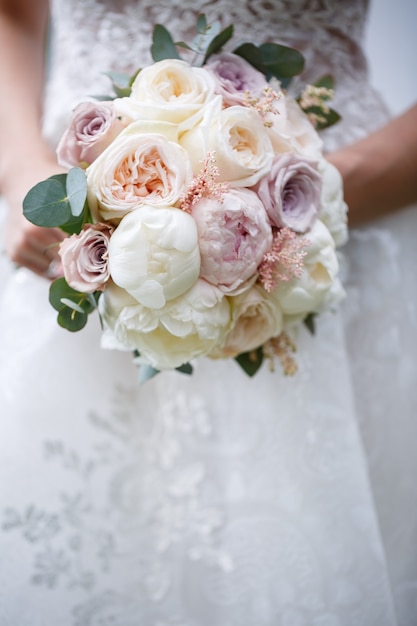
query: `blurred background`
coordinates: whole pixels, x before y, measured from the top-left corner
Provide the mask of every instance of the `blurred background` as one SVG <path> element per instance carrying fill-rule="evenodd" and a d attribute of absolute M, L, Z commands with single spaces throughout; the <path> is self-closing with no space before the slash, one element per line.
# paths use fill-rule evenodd
<path fill-rule="evenodd" d="M 402 112 L 417 100 L 417 0 L 370 0 L 370 17 L 366 42 L 366 49 L 369 59 L 371 76 L 373 84 L 383 95 L 392 113 L 397 114 Z"/>

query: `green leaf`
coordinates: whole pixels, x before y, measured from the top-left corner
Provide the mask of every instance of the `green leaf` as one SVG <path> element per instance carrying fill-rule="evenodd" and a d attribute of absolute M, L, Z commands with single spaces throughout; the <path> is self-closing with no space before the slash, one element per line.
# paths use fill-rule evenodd
<path fill-rule="evenodd" d="M 76 217 L 80 217 L 83 211 L 87 195 L 87 179 L 84 170 L 78 167 L 74 167 L 69 170 L 66 180 L 66 188 L 72 216 Z"/>
<path fill-rule="evenodd" d="M 125 88 L 129 86 L 130 76 L 129 74 L 120 72 L 105 72 L 105 75 L 109 77 L 111 80 L 114 86 L 116 86 L 120 88 Z"/>
<path fill-rule="evenodd" d="M 71 300 L 67 298 L 61 298 L 61 302 L 64 306 L 69 308 L 79 313 L 84 314 L 84 311 L 81 306 L 72 300 Z"/>
<path fill-rule="evenodd" d="M 26 218 L 33 224 L 44 227 L 59 227 L 71 218 L 71 208 L 67 198 L 66 189 L 61 177 L 67 175 L 54 176 L 40 182 L 30 189 L 23 201 L 23 212 Z"/>
<path fill-rule="evenodd" d="M 322 130 L 331 126 L 335 124 L 340 121 L 341 117 L 335 110 L 329 108 L 329 111 L 325 113 L 322 111 L 319 113 L 326 119 L 318 122 L 316 126 L 316 130 Z"/>
<path fill-rule="evenodd" d="M 187 50 L 195 52 L 199 52 L 196 49 L 185 42 L 183 41 L 177 41 L 179 42 L 175 42 L 175 46 L 178 47 L 180 47 Z"/>
<path fill-rule="evenodd" d="M 184 363 L 184 364 L 176 368 L 175 369 L 179 372 L 189 375 L 191 375 L 193 371 L 193 368 L 191 364 L 189 363 Z"/>
<path fill-rule="evenodd" d="M 240 56 L 248 62 L 259 71 L 264 74 L 266 74 L 266 69 L 264 65 L 262 54 L 259 48 L 255 45 L 251 43 L 244 43 L 234 50 L 233 53 Z"/>
<path fill-rule="evenodd" d="M 75 304 L 78 308 L 82 309 L 83 313 L 89 314 L 97 307 L 97 300 L 94 295 L 80 292 L 69 286 L 64 277 L 60 277 L 51 283 L 49 291 L 49 299 L 50 303 L 57 311 L 61 311 L 67 308 L 74 308 L 68 305 L 69 302 Z"/>
<path fill-rule="evenodd" d="M 315 319 L 317 315 L 318 314 L 312 313 L 311 313 L 303 320 L 305 325 L 312 335 L 315 335 Z"/>
<path fill-rule="evenodd" d="M 59 312 L 57 319 L 59 325 L 67 330 L 71 332 L 76 332 L 80 330 L 86 326 L 88 319 L 88 315 L 85 313 L 80 313 L 68 307 L 67 307 Z"/>
<path fill-rule="evenodd" d="M 213 38 L 208 47 L 204 57 L 203 64 L 205 64 L 210 56 L 215 53 L 219 51 L 225 44 L 233 35 L 234 30 L 233 25 L 231 25 L 225 29 Z"/>
<path fill-rule="evenodd" d="M 270 43 L 264 43 L 259 48 L 267 73 L 266 75 L 268 79 L 273 76 L 279 79 L 291 78 L 301 73 L 304 67 L 304 57 L 300 52 L 292 48 L 278 44 Z"/>
<path fill-rule="evenodd" d="M 149 380 L 155 376 L 159 373 L 159 370 L 158 370 L 147 364 L 140 364 L 139 369 L 139 383 L 142 384 Z"/>
<path fill-rule="evenodd" d="M 88 294 L 79 292 L 68 285 L 65 278 L 61 277 L 52 283 L 49 290 L 49 300 L 54 309 L 58 311 L 58 322 L 60 326 L 72 332 L 80 330 L 86 325 L 89 314 L 96 309 L 97 303 L 96 294 Z"/>
<path fill-rule="evenodd" d="M 257 349 L 249 352 L 239 354 L 235 359 L 242 368 L 250 377 L 254 376 L 261 366 L 263 361 L 263 352 L 261 347 Z"/>
<path fill-rule="evenodd" d="M 151 53 L 152 57 L 155 62 L 172 58 L 177 59 L 181 58 L 175 46 L 175 44 L 168 30 L 162 25 L 158 24 L 154 27 L 153 34 L 153 42 L 151 48 Z"/>
<path fill-rule="evenodd" d="M 197 19 L 197 29 L 198 33 L 202 34 L 206 31 L 207 27 L 207 22 L 205 14 L 200 14 Z"/>
<path fill-rule="evenodd" d="M 334 89 L 334 80 L 332 76 L 330 75 L 325 75 L 321 77 L 321 78 L 314 82 L 314 86 L 319 87 L 323 87 L 327 89 L 332 90 Z"/>

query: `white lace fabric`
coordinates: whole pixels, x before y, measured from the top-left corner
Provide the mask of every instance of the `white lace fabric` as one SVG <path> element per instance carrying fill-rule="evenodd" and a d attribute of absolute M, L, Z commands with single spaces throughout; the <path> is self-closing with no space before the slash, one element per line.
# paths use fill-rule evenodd
<path fill-rule="evenodd" d="M 233 361 L 197 360 L 193 377 L 166 372 L 139 388 L 130 355 L 100 350 L 98 319 L 75 336 L 59 328 L 47 299 L 47 283 L 22 269 L 10 275 L 0 295 L 0 412 L 3 421 L 0 454 L 2 477 L 0 597 L 0 623 L 5 626 L 323 626 L 413 626 L 416 568 L 409 546 L 416 543 L 416 523 L 401 516 L 416 501 L 412 447 L 416 426 L 413 420 L 416 328 L 412 235 L 415 214 L 411 210 L 354 235 L 348 249 L 348 298 L 344 310 L 347 339 L 340 314 L 328 314 L 319 319 L 316 337 L 301 329 L 297 355 L 299 373 L 291 379 L 265 368 L 250 380 Z M 235 41 L 279 41 L 300 47 L 306 56 L 306 80 L 331 72 L 336 80 L 336 108 L 343 116 L 342 123 L 326 134 L 328 149 L 362 136 L 385 121 L 387 112 L 368 83 L 361 46 L 367 6 L 366 0 L 245 0 L 212 0 L 197 7 L 209 17 L 235 24 Z M 55 144 L 67 121 L 73 104 L 87 94 L 106 93 L 110 84 L 103 71 L 130 71 L 151 61 L 149 54 L 152 24 L 164 23 L 177 39 L 188 39 L 196 20 L 195 1 L 55 0 L 53 4 L 53 57 L 47 89 L 44 122 L 46 136 Z M 396 298 L 399 279 L 411 299 Z"/>

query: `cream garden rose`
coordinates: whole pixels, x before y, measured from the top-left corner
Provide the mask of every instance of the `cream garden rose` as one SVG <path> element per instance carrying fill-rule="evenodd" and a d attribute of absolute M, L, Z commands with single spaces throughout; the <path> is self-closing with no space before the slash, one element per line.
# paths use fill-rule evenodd
<path fill-rule="evenodd" d="M 254 285 L 245 292 L 237 296 L 229 298 L 232 312 L 232 327 L 222 344 L 214 349 L 210 355 L 216 358 L 232 358 L 244 352 L 253 350 L 264 344 L 267 340 L 280 334 L 283 328 L 283 317 L 281 309 L 276 300 L 259 285 Z"/>
<path fill-rule="evenodd" d="M 267 118 L 271 126 L 267 128 L 267 132 L 276 153 L 293 152 L 317 160 L 322 157 L 323 145 L 323 141 L 307 116 L 292 96 L 283 94 L 277 104 L 277 114 L 269 114 Z"/>
<path fill-rule="evenodd" d="M 124 289 L 140 303 L 150 308 L 160 309 L 169 301 L 181 295 L 191 288 L 199 276 L 200 268 L 200 254 L 198 246 L 197 228 L 193 219 L 189 214 L 173 207 L 157 207 L 143 204 L 140 210 L 130 212 L 123 218 L 111 237 L 108 252 L 110 274 L 114 282 Z"/>
<path fill-rule="evenodd" d="M 91 212 L 96 221 L 106 220 L 116 223 L 126 214 L 144 204 L 156 206 L 173 206 L 178 203 L 181 196 L 192 178 L 191 163 L 185 150 L 177 143 L 178 131 L 177 126 L 164 122 L 135 122 L 123 131 L 113 142 L 94 162 L 87 170 L 88 199 Z"/>
<path fill-rule="evenodd" d="M 235 187 L 249 187 L 255 185 L 270 169 L 274 155 L 272 145 L 258 112 L 246 107 L 235 105 L 219 111 L 213 110 L 208 111 L 202 123 L 197 127 L 182 136 L 180 140 L 188 152 L 191 160 L 194 172 L 198 173 L 203 158 L 209 152 L 215 153 L 220 175 L 218 180 L 226 181 Z"/>
<path fill-rule="evenodd" d="M 130 97 L 115 100 L 115 107 L 119 114 L 133 120 L 162 120 L 178 124 L 181 132 L 190 128 L 201 120 L 205 106 L 214 99 L 221 100 L 215 93 L 216 82 L 212 75 L 204 68 L 191 66 L 185 61 L 174 59 L 168 59 L 156 63 L 141 70 L 133 83 Z"/>

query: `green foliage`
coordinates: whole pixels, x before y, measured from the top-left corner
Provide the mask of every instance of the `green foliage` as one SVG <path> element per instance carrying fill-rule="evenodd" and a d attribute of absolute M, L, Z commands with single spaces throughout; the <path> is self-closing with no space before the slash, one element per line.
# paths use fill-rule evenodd
<path fill-rule="evenodd" d="M 298 101 L 307 115 L 314 119 L 315 128 L 319 131 L 329 127 L 338 122 L 341 118 L 339 114 L 327 104 L 333 97 L 334 83 L 333 77 L 330 75 L 325 75 L 312 84 L 312 89 L 317 88 L 316 103 L 307 106 L 303 105 L 303 97 L 299 98 Z"/>
<path fill-rule="evenodd" d="M 159 373 L 159 370 L 158 370 L 147 364 L 140 364 L 138 370 L 139 383 L 142 384 L 149 380 L 155 376 Z"/>
<path fill-rule="evenodd" d="M 56 279 L 51 285 L 49 292 L 49 302 L 58 313 L 57 321 L 60 326 L 72 332 L 80 331 L 86 324 L 90 313 L 96 309 L 98 299 L 100 292 L 93 294 L 82 293 L 75 290 L 68 285 L 64 277 Z"/>
<path fill-rule="evenodd" d="M 257 349 L 250 352 L 242 353 L 235 358 L 236 361 L 249 376 L 252 377 L 254 376 L 261 366 L 263 361 L 263 351 L 261 347 Z"/>
<path fill-rule="evenodd" d="M 207 47 L 206 51 L 204 55 L 203 64 L 205 64 L 210 56 L 220 51 L 221 49 L 233 35 L 234 30 L 233 25 L 231 25 L 222 31 L 212 39 Z"/>
<path fill-rule="evenodd" d="M 177 371 L 188 375 L 191 375 L 193 371 L 193 368 L 191 364 L 189 363 L 184 363 L 184 364 L 176 368 Z"/>
<path fill-rule="evenodd" d="M 277 78 L 281 83 L 283 87 L 287 86 L 292 78 L 301 73 L 304 67 L 304 57 L 299 51 L 279 44 L 267 43 L 257 46 L 251 43 L 244 43 L 234 50 L 234 53 L 242 57 L 266 76 L 268 81 L 273 77 Z"/>
<path fill-rule="evenodd" d="M 311 313 L 307 315 L 307 316 L 303 321 L 305 325 L 312 335 L 314 335 L 316 330 L 315 327 L 315 320 L 317 316 L 317 314 L 313 313 Z"/>
<path fill-rule="evenodd" d="M 151 51 L 152 58 L 155 62 L 167 59 L 179 59 L 181 58 L 177 51 L 176 46 L 168 30 L 162 24 L 158 24 L 154 27 Z"/>
<path fill-rule="evenodd" d="M 89 213 L 87 201 L 87 184 L 85 172 L 80 168 L 72 168 L 68 173 L 55 175 L 35 185 L 28 193 L 23 202 L 23 213 L 30 222 L 40 227 L 59 227 L 69 234 L 78 233 L 88 219 Z"/>
<path fill-rule="evenodd" d="M 182 41 L 174 42 L 169 32 L 163 25 L 157 24 L 154 28 L 151 50 L 151 54 L 154 61 L 160 61 L 166 59 L 180 59 L 181 57 L 176 49 L 179 47 L 194 52 L 195 57 L 192 65 L 200 66 L 207 62 L 208 58 L 213 54 L 219 51 L 224 45 L 233 35 L 233 27 L 232 25 L 221 31 L 219 22 L 217 21 L 212 24 L 208 24 L 204 14 L 200 14 L 197 19 L 197 34 L 190 45 Z"/>

